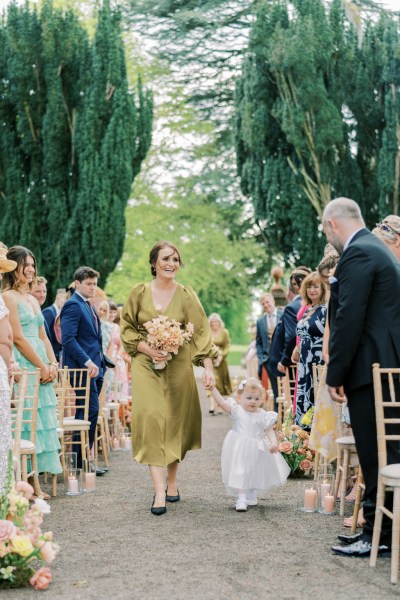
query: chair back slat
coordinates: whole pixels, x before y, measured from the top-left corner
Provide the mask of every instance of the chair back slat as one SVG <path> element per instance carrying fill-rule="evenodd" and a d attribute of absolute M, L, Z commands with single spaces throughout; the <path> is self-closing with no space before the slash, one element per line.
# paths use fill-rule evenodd
<path fill-rule="evenodd" d="M 88 368 L 78 369 L 71 369 L 66 366 L 64 368 L 66 380 L 66 388 L 64 398 L 64 417 L 74 416 L 77 407 L 83 408 L 84 413 L 83 418 L 86 422 L 88 420 L 89 412 L 90 386 L 91 379 L 88 375 Z"/>
<path fill-rule="evenodd" d="M 400 441 L 400 368 L 381 368 L 377 362 L 372 365 L 374 392 L 376 418 L 379 470 L 387 465 L 387 441 Z M 387 397 L 383 398 L 383 381 L 387 382 L 387 394 L 390 398 L 389 402 Z M 398 432 L 393 432 L 393 426 L 397 426 Z M 385 414 L 385 409 L 390 410 L 391 414 Z M 397 416 L 394 415 L 397 411 Z"/>

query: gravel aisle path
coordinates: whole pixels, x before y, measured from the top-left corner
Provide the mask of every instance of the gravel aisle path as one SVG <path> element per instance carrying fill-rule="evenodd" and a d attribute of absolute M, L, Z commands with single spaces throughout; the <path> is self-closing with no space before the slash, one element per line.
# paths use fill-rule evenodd
<path fill-rule="evenodd" d="M 289 480 L 286 486 L 271 493 L 259 505 L 245 513 L 236 513 L 222 486 L 220 471 L 220 453 L 223 440 L 230 426 L 230 419 L 226 415 L 215 417 L 209 416 L 205 398 L 202 392 L 203 424 L 203 450 L 189 453 L 181 467 L 179 480 L 182 502 L 168 506 L 167 514 L 161 517 L 150 515 L 152 492 L 148 469 L 133 462 L 130 453 L 114 452 L 111 457 L 111 471 L 105 476 L 97 479 L 98 489 L 96 494 L 72 498 L 64 497 L 59 486 L 60 496 L 51 501 L 52 513 L 46 518 L 46 529 L 52 529 L 62 549 L 52 568 L 54 580 L 44 598 L 84 600 L 111 598 L 115 600 L 221 600 L 227 598 L 281 600 L 334 600 L 377 598 L 400 598 L 400 583 L 397 589 L 389 583 L 390 559 L 379 559 L 377 569 L 370 569 L 368 559 L 340 558 L 331 554 L 329 547 L 335 540 L 336 534 L 343 531 L 341 518 L 297 513 L 295 509 L 296 480 Z M 2 599 L 22 600 L 41 597 L 41 593 L 26 589 L 0 593 Z"/>

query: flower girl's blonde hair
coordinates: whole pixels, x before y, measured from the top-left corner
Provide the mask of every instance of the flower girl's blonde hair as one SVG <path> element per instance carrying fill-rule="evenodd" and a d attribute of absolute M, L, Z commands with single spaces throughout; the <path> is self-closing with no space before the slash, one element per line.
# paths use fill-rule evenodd
<path fill-rule="evenodd" d="M 262 404 L 264 404 L 266 395 L 265 390 L 261 382 L 257 379 L 253 377 L 248 378 L 243 380 L 239 383 L 237 389 L 235 390 L 240 404 L 240 399 L 243 392 L 245 388 L 249 388 L 252 390 L 257 390 Z"/>

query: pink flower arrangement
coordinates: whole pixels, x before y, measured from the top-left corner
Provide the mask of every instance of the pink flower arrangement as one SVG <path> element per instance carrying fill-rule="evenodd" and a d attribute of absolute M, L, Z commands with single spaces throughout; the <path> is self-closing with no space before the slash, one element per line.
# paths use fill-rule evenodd
<path fill-rule="evenodd" d="M 282 426 L 282 431 L 278 432 L 277 436 L 280 443 L 278 448 L 290 468 L 292 473 L 309 471 L 313 466 L 312 460 L 313 458 L 313 451 L 308 448 L 309 438 L 309 434 L 298 426 L 293 423 L 293 418 L 290 409 Z"/>
<path fill-rule="evenodd" d="M 165 361 L 153 364 L 155 369 L 163 369 L 172 358 L 172 354 L 177 354 L 180 347 L 189 342 L 193 335 L 194 329 L 193 324 L 189 322 L 184 326 L 179 322 L 175 320 L 170 320 L 164 315 L 160 315 L 145 323 L 144 326 L 148 333 L 146 341 L 150 348 L 165 352 Z"/>
<path fill-rule="evenodd" d="M 33 489 L 29 484 L 21 481 L 12 486 L 12 475 L 10 466 L 4 493 L 0 497 L 0 589 L 6 589 L 25 586 L 30 584 L 37 590 L 47 589 L 52 577 L 50 570 L 42 565 L 53 561 L 59 549 L 53 542 L 52 532 L 42 533 L 41 528 L 44 514 L 50 513 L 50 507 L 43 499 L 37 499 L 30 505 L 32 501 Z M 8 464 L 12 465 L 11 459 Z"/>

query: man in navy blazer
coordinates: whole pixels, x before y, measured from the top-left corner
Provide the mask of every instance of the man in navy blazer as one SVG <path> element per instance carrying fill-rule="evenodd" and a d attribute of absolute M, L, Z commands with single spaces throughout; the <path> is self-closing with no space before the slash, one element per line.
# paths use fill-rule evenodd
<path fill-rule="evenodd" d="M 278 395 L 277 380 L 275 375 L 269 368 L 268 362 L 270 351 L 272 338 L 277 324 L 282 314 L 282 309 L 276 309 L 275 305 L 275 301 L 271 293 L 263 293 L 260 299 L 261 304 L 264 310 L 264 314 L 258 319 L 256 329 L 256 349 L 259 366 L 258 375 L 261 381 L 263 368 L 269 377 L 275 400 Z"/>
<path fill-rule="evenodd" d="M 54 351 L 57 362 L 61 363 L 60 362 L 60 355 L 62 348 L 62 346 L 56 336 L 54 327 L 56 319 L 57 319 L 64 304 L 66 299 L 66 291 L 63 289 L 57 289 L 56 296 L 54 302 L 50 307 L 45 308 L 42 312 L 43 316 L 45 320 L 45 325 L 46 333 L 49 339 Z"/>
<path fill-rule="evenodd" d="M 330 288 L 331 292 L 329 306 L 330 318 L 329 360 L 326 380 L 332 400 L 342 404 L 347 398 L 351 422 L 359 459 L 365 482 L 364 513 L 365 524 L 362 533 L 345 539 L 340 535 L 341 540 L 349 545 L 331 547 L 335 553 L 347 556 L 368 556 L 370 552 L 376 505 L 378 470 L 377 436 L 372 369 L 372 363 L 379 363 L 383 368 L 400 367 L 400 264 L 386 246 L 366 229 L 359 207 L 354 201 L 346 198 L 339 198 L 328 203 L 323 215 L 323 226 L 327 239 L 341 254 Z M 380 552 L 385 552 L 391 544 L 392 520 L 383 515 Z M 389 441 L 387 445 L 387 464 L 400 463 L 400 454 L 397 442 Z M 388 382 L 383 381 L 383 394 L 386 401 L 390 400 Z M 387 492 L 385 504 L 390 511 L 393 495 Z M 400 394 L 399 387 L 396 383 L 397 402 Z M 400 431 L 400 426 L 393 426 L 396 430 Z M 389 418 L 391 409 L 386 409 Z"/>
<path fill-rule="evenodd" d="M 105 364 L 102 349 L 101 325 L 95 309 L 90 300 L 95 297 L 99 273 L 90 267 L 82 266 L 77 269 L 74 275 L 75 285 L 75 292 L 72 296 L 64 305 L 61 311 L 62 346 L 63 358 L 63 365 L 72 368 L 87 368 L 90 379 L 91 377 L 90 390 L 89 419 L 90 423 L 89 438 L 90 447 L 92 447 L 94 440 L 99 410 L 99 395 L 102 387 L 105 368 Z M 75 419 L 83 419 L 83 408 L 78 408 L 75 415 Z M 79 396 L 76 401 L 79 407 Z M 78 454 L 78 461 L 81 462 L 81 458 Z"/>

